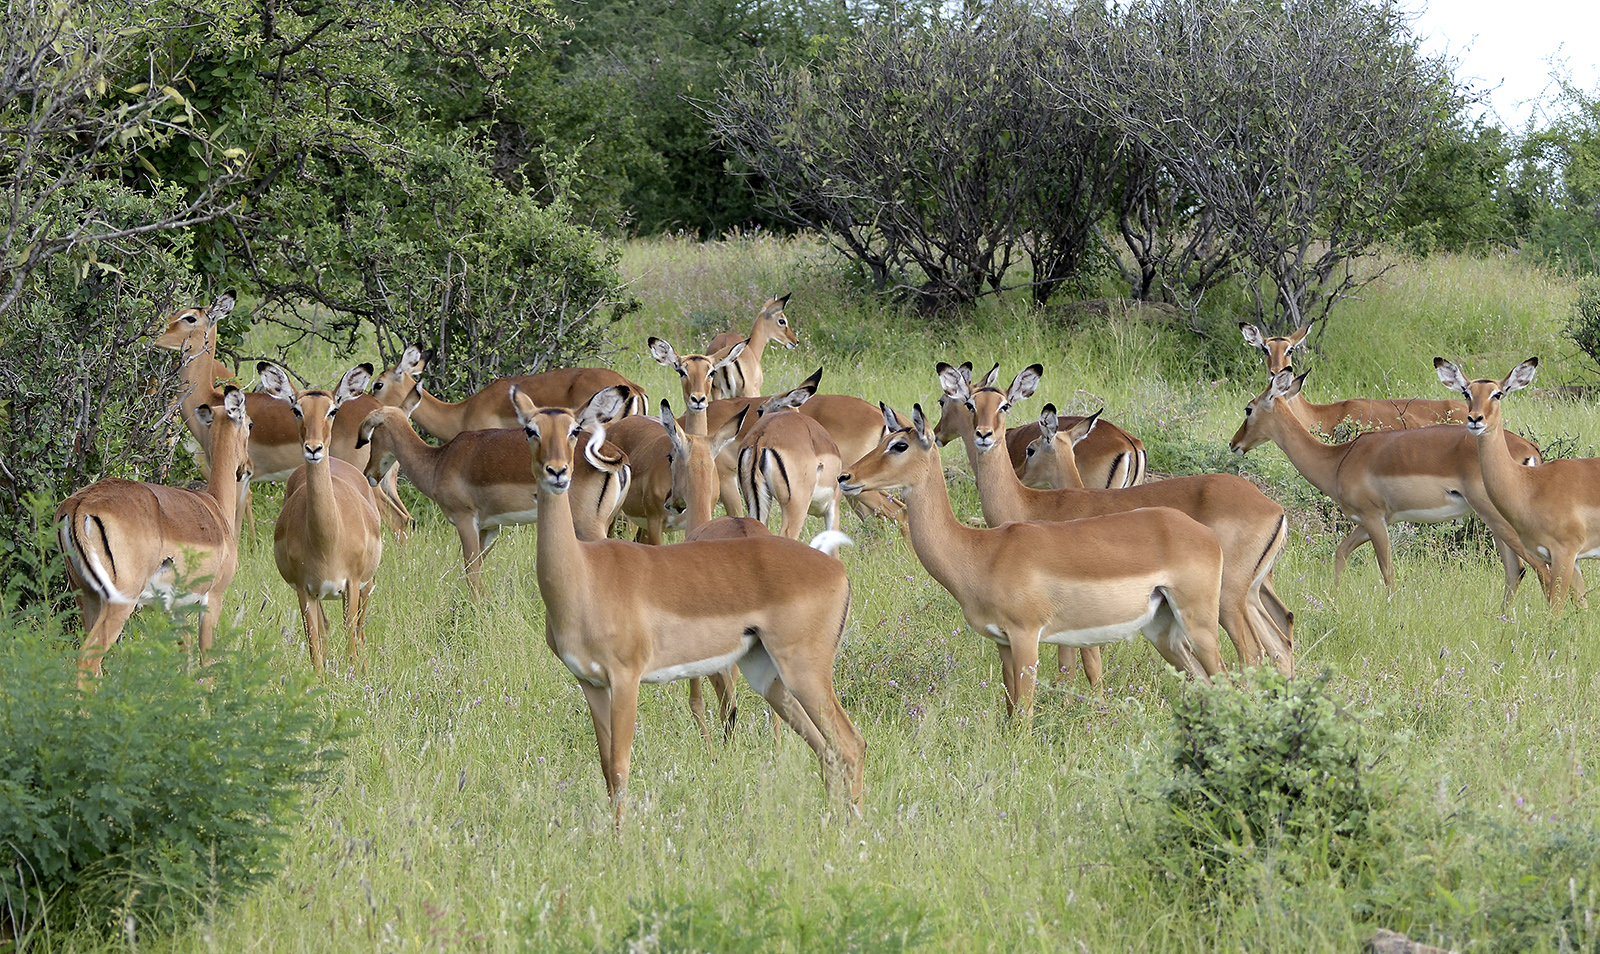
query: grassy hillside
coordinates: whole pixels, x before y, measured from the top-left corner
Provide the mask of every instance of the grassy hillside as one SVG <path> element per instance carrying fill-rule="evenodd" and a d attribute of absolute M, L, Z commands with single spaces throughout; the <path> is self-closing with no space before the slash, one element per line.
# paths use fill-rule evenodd
<path fill-rule="evenodd" d="M 1171 700 L 1183 687 L 1142 640 L 1109 649 L 1104 686 L 1046 685 L 1031 732 L 1006 721 L 996 656 L 892 529 L 846 520 L 854 607 L 837 667 L 840 696 L 868 741 L 866 818 L 853 824 L 830 816 L 810 750 L 790 732 L 778 746 L 748 689 L 736 738 L 707 752 L 689 718 L 682 684 L 643 691 L 627 822 L 613 831 L 581 692 L 544 644 L 531 527 L 508 530 L 485 563 L 486 601 L 468 601 L 455 534 L 430 502 L 412 496 L 419 532 L 405 545 L 386 542 L 363 673 L 350 670 L 337 633 L 328 683 L 335 703 L 362 716 L 340 775 L 310 794 L 281 878 L 180 938 L 140 940 L 140 948 L 178 951 L 737 950 L 812 950 L 1352 951 L 1380 925 L 1460 949 L 1592 950 L 1600 942 L 1595 791 L 1600 615 L 1573 610 L 1552 620 L 1532 579 L 1502 616 L 1500 571 L 1483 534 L 1445 526 L 1397 533 L 1398 593 L 1386 595 L 1367 549 L 1354 562 L 1336 599 L 1330 588 L 1333 513 L 1270 446 L 1233 460 L 1224 445 L 1265 376 L 1219 301 L 1208 311 L 1211 339 L 1140 317 L 1073 320 L 1070 308 L 1034 315 L 1020 303 L 988 303 L 971 323 L 945 323 L 882 309 L 813 241 L 752 237 L 715 244 L 666 239 L 629 244 L 622 262 L 643 307 L 617 327 L 609 364 L 678 404 L 677 376 L 643 355 L 645 335 L 664 335 L 683 351 L 748 320 L 765 297 L 786 292 L 802 346 L 766 352 L 769 391 L 824 367 L 823 389 L 933 409 L 935 361 L 1045 365 L 1044 387 L 1015 420 L 1051 401 L 1067 410 L 1096 409 L 1147 441 L 1156 470 L 1244 467 L 1295 512 L 1295 534 L 1277 572 L 1277 587 L 1296 614 L 1301 672 L 1331 671 L 1332 691 L 1364 725 L 1373 777 L 1395 795 L 1363 864 L 1338 871 L 1322 857 L 1257 858 L 1213 894 L 1186 890 L 1141 792 L 1170 739 Z M 1312 359 L 1307 396 L 1449 395 L 1434 379 L 1430 357 L 1448 354 L 1474 375 L 1501 375 L 1529 353 L 1542 356 L 1540 385 L 1581 378 L 1582 366 L 1558 335 L 1572 292 L 1567 283 L 1509 260 L 1436 259 L 1401 263 L 1338 314 Z M 257 495 L 261 536 L 250 545 L 224 615 L 285 669 L 308 667 L 293 598 L 272 567 L 270 533 L 280 491 Z M 1506 402 L 1510 421 L 1543 441 L 1562 435 L 1587 454 L 1600 431 L 1596 410 L 1523 391 Z M 962 517 L 979 514 L 960 447 L 945 451 Z M 303 364 L 336 379 L 339 361 L 308 351 Z M 52 937 L 48 950 L 93 949 L 88 938 Z"/>

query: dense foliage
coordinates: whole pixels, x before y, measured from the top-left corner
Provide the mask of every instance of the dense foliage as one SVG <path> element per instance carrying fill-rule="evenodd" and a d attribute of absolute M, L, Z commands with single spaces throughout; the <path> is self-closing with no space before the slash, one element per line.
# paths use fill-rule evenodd
<path fill-rule="evenodd" d="M 337 754 L 331 746 L 342 731 L 315 691 L 300 678 L 279 679 L 263 655 L 236 648 L 201 670 L 185 659 L 175 627 L 154 610 L 140 615 L 119 644 L 105 676 L 91 691 L 79 692 L 76 652 L 7 612 L 0 622 L 0 781 L 0 933 L 22 938 L 45 927 L 125 934 L 130 943 L 152 927 L 167 928 L 228 902 L 274 875 L 304 785 L 321 778 Z"/>

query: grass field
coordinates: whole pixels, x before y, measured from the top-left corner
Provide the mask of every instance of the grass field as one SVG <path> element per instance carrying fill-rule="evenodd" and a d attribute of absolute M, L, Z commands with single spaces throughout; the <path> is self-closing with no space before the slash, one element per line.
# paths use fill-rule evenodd
<path fill-rule="evenodd" d="M 1354 874 L 1315 857 L 1258 860 L 1218 892 L 1188 892 L 1167 869 L 1140 782 L 1163 757 L 1179 682 L 1142 639 L 1108 650 L 1105 684 L 1044 686 L 1031 732 L 1005 719 L 995 650 L 973 632 L 894 530 L 846 518 L 854 605 L 836 670 L 843 703 L 867 739 L 865 819 L 842 821 L 824 798 L 812 753 L 792 732 L 777 746 L 752 693 L 733 742 L 706 750 L 689 717 L 683 685 L 644 689 L 626 822 L 613 829 L 580 690 L 544 644 L 531 526 L 507 531 L 485 563 L 486 601 L 469 601 L 454 532 L 428 500 L 410 497 L 419 528 L 408 544 L 385 542 L 364 673 L 351 671 L 337 631 L 327 683 L 331 704 L 359 712 L 360 728 L 337 775 L 308 795 L 279 879 L 180 937 L 138 939 L 139 949 L 184 951 L 727 950 L 1353 951 L 1380 926 L 1459 950 L 1594 950 L 1600 942 L 1600 835 L 1594 825 L 1600 610 L 1550 618 L 1531 576 L 1507 615 L 1500 614 L 1501 573 L 1482 532 L 1449 526 L 1397 533 L 1398 592 L 1386 595 L 1368 549 L 1356 557 L 1336 599 L 1330 588 L 1335 512 L 1268 446 L 1242 462 L 1294 515 L 1294 535 L 1277 572 L 1277 588 L 1296 615 L 1300 672 L 1331 671 L 1333 693 L 1363 722 L 1376 777 L 1395 792 L 1381 842 Z M 1042 391 L 1014 413 L 1020 423 L 1050 400 L 1069 412 L 1097 409 L 1147 442 L 1155 471 L 1237 468 L 1224 446 L 1265 374 L 1231 327 L 1227 302 L 1209 307 L 1210 339 L 1135 316 L 1097 321 L 991 302 L 969 323 L 942 323 L 882 309 L 814 242 L 755 236 L 714 244 L 667 240 L 629 243 L 622 264 L 643 307 L 617 327 L 610 365 L 679 404 L 677 377 L 644 356 L 645 335 L 665 335 L 682 352 L 747 321 L 764 297 L 787 292 L 801 347 L 766 352 L 770 391 L 824 366 L 823 390 L 931 409 L 937 402 L 934 361 L 1045 365 Z M 1540 386 L 1584 379 L 1584 367 L 1559 333 L 1572 297 L 1570 284 L 1509 259 L 1403 261 L 1335 316 L 1306 385 L 1311 400 L 1390 394 L 1446 397 L 1429 359 L 1443 353 L 1473 376 L 1500 376 L 1528 354 L 1541 355 Z M 272 567 L 270 533 L 282 490 L 257 493 L 258 538 L 249 545 L 223 617 L 285 669 L 309 667 L 292 595 Z M 1512 427 L 1593 455 L 1600 424 L 1597 409 L 1522 391 L 1505 404 Z M 979 514 L 960 446 L 945 452 L 960 515 Z M 340 361 L 307 351 L 298 364 L 336 379 Z M 104 941 L 55 936 L 45 950 L 97 949 Z"/>

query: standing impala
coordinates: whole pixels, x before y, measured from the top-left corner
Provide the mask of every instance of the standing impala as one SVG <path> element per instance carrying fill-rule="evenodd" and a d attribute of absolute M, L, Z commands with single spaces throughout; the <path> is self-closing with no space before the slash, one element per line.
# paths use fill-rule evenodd
<path fill-rule="evenodd" d="M 847 494 L 867 489 L 905 490 L 912 547 L 929 574 L 956 599 L 969 626 L 998 645 L 1009 712 L 1031 719 L 1041 642 L 1070 647 L 1099 647 L 1144 633 L 1168 662 L 1193 676 L 1205 678 L 1223 669 L 1217 642 L 1219 584 L 1223 558 L 1215 536 L 1207 527 L 1170 508 L 1149 508 L 1070 522 L 1013 522 L 991 529 L 968 528 L 952 512 L 937 443 L 919 405 L 914 407 L 910 427 L 901 427 L 887 405 L 881 408 L 890 433 L 883 443 L 838 479 Z"/>
<path fill-rule="evenodd" d="M 781 516 L 780 535 L 799 540 L 808 511 L 823 518 L 827 530 L 838 530 L 840 490 L 837 479 L 842 467 L 840 451 L 826 429 L 815 420 L 796 411 L 783 410 L 766 413 L 739 442 L 738 467 L 740 489 L 748 515 L 766 524 L 775 508 Z"/>
<path fill-rule="evenodd" d="M 160 600 L 168 606 L 201 604 L 198 639 L 202 655 L 211 649 L 224 595 L 237 569 L 240 496 L 250 479 L 248 451 L 249 421 L 244 393 L 229 385 L 223 393 L 220 416 L 208 405 L 200 405 L 195 411 L 213 430 L 211 472 L 204 492 L 113 478 L 99 481 L 73 494 L 57 508 L 54 518 L 56 533 L 86 632 L 79 662 L 84 674 L 100 675 L 103 657 L 118 638 L 136 607 Z"/>
<path fill-rule="evenodd" d="M 371 377 L 371 364 L 349 370 L 333 394 L 319 390 L 296 391 L 283 370 L 267 362 L 257 365 L 261 380 L 270 393 L 289 403 L 299 421 L 304 466 L 292 477 L 274 532 L 274 558 L 281 577 L 296 591 L 313 666 L 319 674 L 324 670 L 324 639 L 329 627 L 321 601 L 341 596 L 352 662 L 357 661 L 375 575 L 382 553 L 377 503 L 362 471 L 328 453 L 334 417 L 339 405 L 360 396 Z"/>
<path fill-rule="evenodd" d="M 1013 404 L 1033 394 L 1043 369 L 1036 364 L 1019 373 L 1005 393 L 989 386 L 972 391 L 956 369 L 941 363 L 937 370 L 946 398 L 966 404 L 972 424 L 960 432 L 974 473 L 985 519 L 991 527 L 1015 520 L 1072 520 L 1148 507 L 1172 507 L 1205 525 L 1215 534 L 1223 552 L 1220 617 L 1243 663 L 1256 664 L 1263 654 L 1286 674 L 1292 671 L 1292 617 L 1271 588 L 1270 574 L 1286 542 L 1287 522 L 1283 509 L 1247 480 L 1232 474 L 1193 475 L 1120 490 L 1035 490 L 1022 485 L 1005 454 L 1005 414 Z"/>
<path fill-rule="evenodd" d="M 1544 579 L 1542 563 L 1529 558 L 1518 535 L 1496 507 L 1487 493 L 1472 436 L 1461 426 L 1441 425 L 1405 430 L 1369 432 L 1342 444 L 1328 445 L 1312 435 L 1289 401 L 1299 392 L 1304 377 L 1287 368 L 1274 375 L 1265 390 L 1246 407 L 1246 418 L 1231 444 L 1236 453 L 1267 439 L 1277 443 L 1300 474 L 1337 504 L 1355 526 L 1335 548 L 1334 589 L 1351 552 L 1370 539 L 1384 583 L 1391 593 L 1396 585 L 1387 526 L 1396 522 L 1437 523 L 1476 511 L 1490 528 L 1505 569 L 1505 604 L 1512 600 L 1520 579 L 1518 557 L 1528 561 Z M 1515 444 L 1520 458 L 1538 460 L 1538 450 L 1525 440 L 1507 433 L 1498 443 Z"/>
<path fill-rule="evenodd" d="M 1117 489 L 1141 485 L 1146 477 L 1146 453 L 1141 441 L 1107 421 L 1099 420 L 1085 439 L 1071 449 L 1078 476 L 1077 482 L 1049 485 L 1056 487 L 1081 487 Z M 971 413 L 963 403 L 945 395 L 940 399 L 940 418 L 935 428 L 936 439 L 943 445 L 953 440 L 971 424 Z M 1007 432 L 1007 452 L 1020 478 L 1024 476 L 1027 448 L 1039 439 L 1039 429 L 1034 421 Z M 972 391 L 972 363 L 964 362 L 953 371 L 961 376 Z M 977 387 L 995 387 L 1000 368 L 997 363 L 984 377 Z M 1069 417 L 1061 420 L 1061 426 L 1069 429 L 1085 418 Z M 1031 486 L 1041 486 L 1034 479 L 1023 478 Z"/>
<path fill-rule="evenodd" d="M 1434 362 L 1440 381 L 1467 397 L 1466 428 L 1474 437 L 1484 485 L 1494 506 L 1512 526 L 1525 548 L 1547 563 L 1550 577 L 1548 592 L 1550 610 L 1560 612 L 1569 591 L 1580 607 L 1586 607 L 1585 588 L 1576 560 L 1600 556 L 1600 458 L 1554 459 L 1534 468 L 1526 467 L 1509 449 L 1511 434 L 1505 432 L 1501 402 L 1505 396 L 1532 383 L 1539 360 L 1532 357 L 1517 366 L 1502 380 L 1482 379 L 1468 381 L 1454 364 L 1437 356 Z"/>
<path fill-rule="evenodd" d="M 1467 405 L 1459 401 L 1420 399 L 1349 399 L 1325 405 L 1313 404 L 1297 393 L 1290 402 L 1298 417 L 1310 427 L 1319 428 L 1324 434 L 1332 435 L 1340 424 L 1348 419 L 1365 429 L 1409 429 L 1444 423 L 1463 423 Z M 1267 337 L 1254 325 L 1242 322 L 1239 327 L 1246 343 L 1264 352 L 1269 376 L 1291 368 L 1291 352 L 1303 347 L 1311 325 L 1307 323 L 1288 336 Z"/>
<path fill-rule="evenodd" d="M 519 429 L 465 430 L 440 447 L 426 443 L 414 432 L 406 415 L 418 399 L 414 393 L 405 408 L 379 407 L 362 423 L 360 442 L 372 445 L 365 473 L 371 483 L 394 462 L 419 491 L 437 504 L 458 531 L 466 576 L 474 599 L 482 599 L 482 561 L 504 526 L 536 522 L 537 492 L 527 443 Z M 575 467 L 571 494 L 576 530 L 581 540 L 604 539 L 628 489 L 632 471 L 620 450 L 607 442 L 586 451 Z M 590 399 L 621 404 L 626 392 L 619 387 L 607 387 Z"/>
<path fill-rule="evenodd" d="M 723 333 L 714 337 L 708 349 L 709 353 L 715 354 L 742 342 L 745 346 L 734 362 L 718 369 L 713 379 L 714 396 L 718 398 L 757 397 L 762 396 L 763 374 L 761 361 L 767 343 L 775 339 L 791 350 L 798 344 L 798 338 L 784 312 L 785 306 L 791 295 L 786 294 L 780 298 L 769 299 L 757 314 L 751 333 L 746 337 L 734 332 Z"/>
<path fill-rule="evenodd" d="M 657 362 L 679 373 L 686 405 L 683 426 L 689 433 L 703 435 L 708 434 L 707 409 L 712 399 L 712 376 L 730 365 L 745 351 L 745 342 L 740 340 L 706 355 L 695 354 L 679 356 L 668 341 L 652 336 L 647 341 L 648 351 Z"/>
<path fill-rule="evenodd" d="M 202 471 L 209 473 L 207 456 L 210 440 L 207 426 L 194 412 L 199 405 L 220 405 L 219 373 L 233 379 L 232 371 L 215 359 L 217 322 L 233 310 L 236 292 L 228 291 L 206 309 L 186 308 L 170 316 L 166 330 L 152 342 L 154 346 L 179 351 L 182 360 L 180 410 L 199 448 Z M 244 395 L 252 424 L 250 439 L 255 482 L 275 482 L 287 479 L 302 464 L 298 426 L 289 405 L 269 394 L 252 391 Z M 356 450 L 356 431 L 365 415 L 380 405 L 370 397 L 364 396 L 343 406 L 333 425 L 331 448 L 333 455 L 361 469 L 366 465 L 366 453 Z M 409 532 L 410 516 L 398 493 L 393 469 L 380 480 L 380 511 L 398 538 Z M 247 485 L 241 499 L 245 524 L 254 535 L 253 512 Z"/>
<path fill-rule="evenodd" d="M 616 540 L 580 542 L 574 533 L 568 499 L 575 442 L 585 423 L 566 410 L 537 408 L 526 396 L 513 392 L 513 401 L 530 444 L 539 487 L 536 578 L 546 607 L 546 643 L 578 680 L 591 711 L 606 788 L 619 823 L 624 812 L 640 685 L 713 674 L 737 663 L 749 683 L 816 751 L 826 787 L 859 810 L 863 792 L 864 740 L 838 701 L 833 684 L 834 662 L 848 613 L 850 584 L 840 562 L 798 542 L 776 537 L 702 541 L 653 548 Z M 594 441 L 601 438 L 604 428 L 596 424 Z"/>
<path fill-rule="evenodd" d="M 582 406 L 600 389 L 612 386 L 630 387 L 627 414 L 644 414 L 648 406 L 644 390 L 615 371 L 603 368 L 559 369 L 526 376 L 497 379 L 461 402 L 450 403 L 433 396 L 420 386 L 432 355 L 416 344 L 407 347 L 396 364 L 373 381 L 372 394 L 385 406 L 403 407 L 414 392 L 421 395 L 411 419 L 429 435 L 445 442 L 463 431 L 496 428 L 517 429 L 516 418 L 508 397 L 512 385 L 547 405 L 572 408 Z"/>

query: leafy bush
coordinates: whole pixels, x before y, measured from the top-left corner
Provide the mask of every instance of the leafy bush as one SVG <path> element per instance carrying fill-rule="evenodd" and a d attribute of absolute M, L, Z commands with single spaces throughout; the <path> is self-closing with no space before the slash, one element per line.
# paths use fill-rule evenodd
<path fill-rule="evenodd" d="M 48 639 L 6 607 L 0 618 L 0 797 L 0 935 L 22 939 L 46 925 L 126 932 L 174 928 L 197 912 L 230 900 L 273 877 L 302 786 L 319 778 L 334 759 L 342 720 L 326 715 L 320 693 L 302 680 L 281 680 L 266 661 L 248 650 L 221 654 L 213 665 L 197 670 L 178 646 L 172 623 L 153 611 L 138 615 L 118 645 L 102 680 L 85 693 L 77 689 L 76 653 L 59 639 Z"/>
<path fill-rule="evenodd" d="M 1585 276 L 1578 281 L 1578 294 L 1567 323 L 1563 331 L 1564 336 L 1572 341 L 1600 368 L 1600 276 Z"/>
<path fill-rule="evenodd" d="M 1328 674 L 1294 680 L 1260 666 L 1226 679 L 1187 685 L 1174 702 L 1175 735 L 1165 768 L 1153 782 L 1152 796 L 1161 816 L 1158 836 L 1165 849 L 1158 859 L 1186 877 L 1224 875 L 1235 860 L 1260 856 L 1263 849 L 1316 846 L 1335 867 L 1372 834 L 1372 821 L 1389 801 L 1370 776 L 1359 723 L 1327 695 Z"/>

